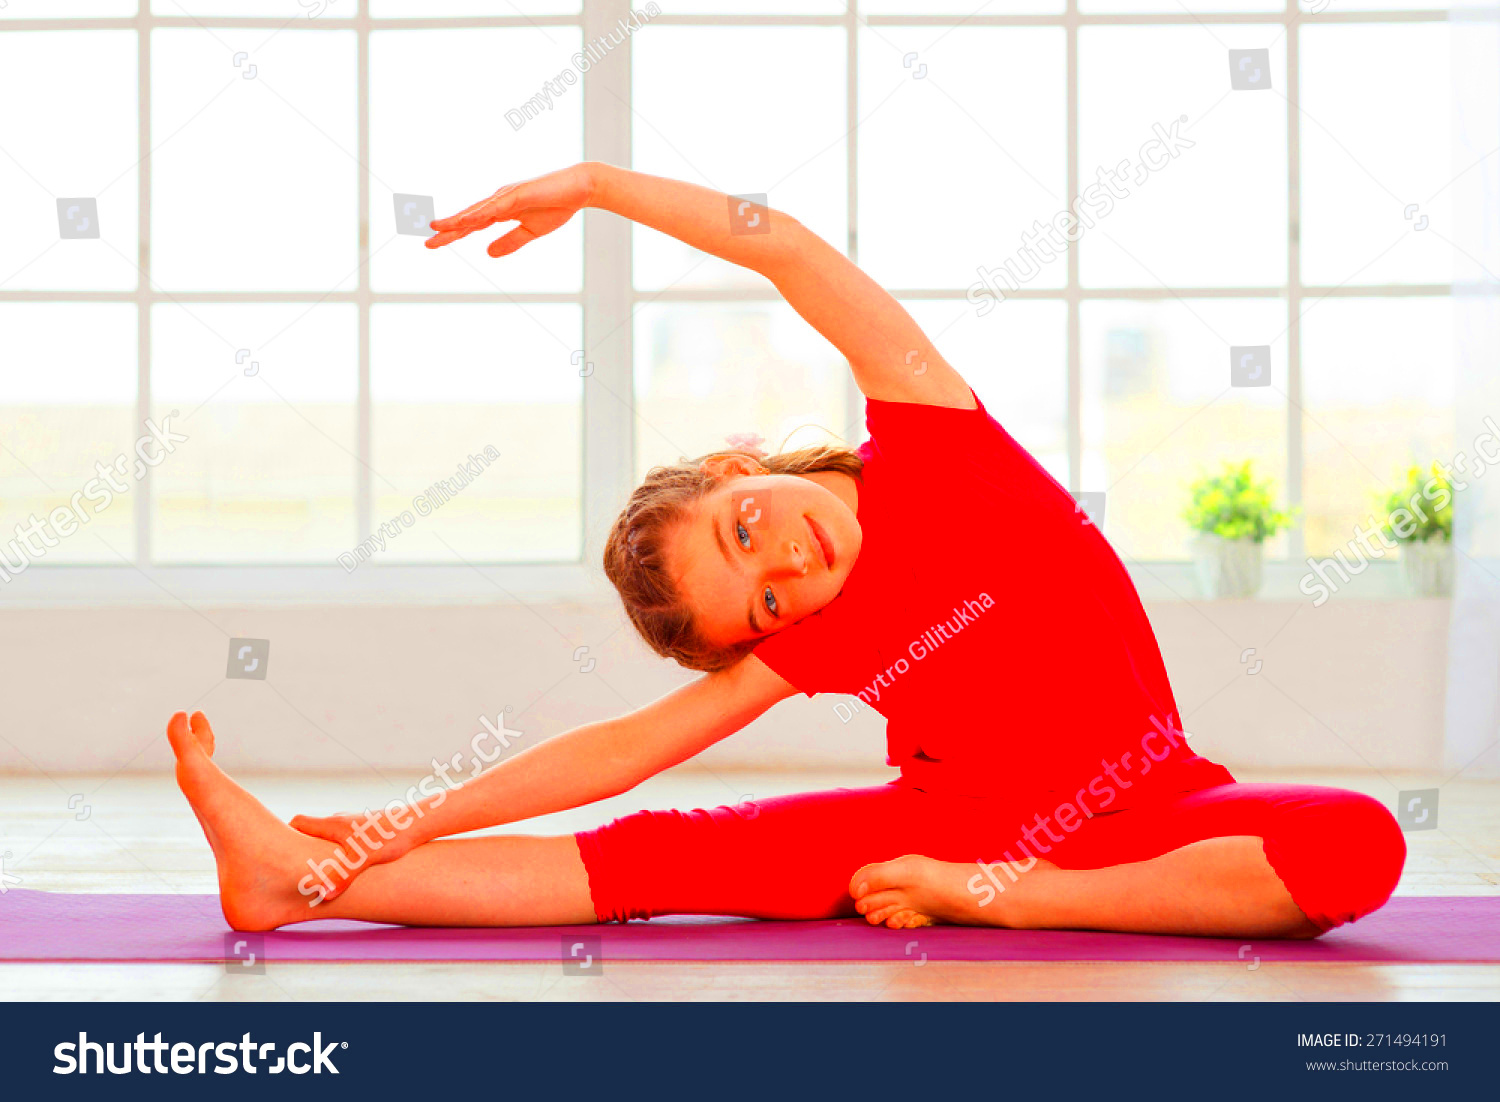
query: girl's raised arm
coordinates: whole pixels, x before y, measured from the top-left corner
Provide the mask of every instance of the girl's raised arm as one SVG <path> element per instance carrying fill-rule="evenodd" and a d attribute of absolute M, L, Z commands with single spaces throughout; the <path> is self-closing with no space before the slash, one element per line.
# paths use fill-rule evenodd
<path fill-rule="evenodd" d="M 290 823 L 298 831 L 342 845 L 350 858 L 344 865 L 353 871 L 324 896 L 325 901 L 341 894 L 364 867 L 397 859 L 419 845 L 441 837 L 523 820 L 588 804 L 627 791 L 644 780 L 691 757 L 733 733 L 796 690 L 752 655 L 726 671 L 704 676 L 625 716 L 577 727 L 523 751 L 449 790 L 424 781 L 421 791 L 434 793 L 403 810 L 374 812 L 364 816 L 345 813 L 323 817 L 296 816 Z M 350 844 L 359 836 L 365 845 Z M 366 856 L 354 861 L 356 851 Z"/>
<path fill-rule="evenodd" d="M 767 276 L 791 306 L 845 356 L 864 395 L 877 399 L 973 409 L 975 404 L 967 383 L 939 354 L 908 312 L 887 292 L 836 249 L 781 210 L 742 209 L 729 195 L 685 182 L 639 173 L 598 162 L 588 162 L 506 187 L 459 214 L 433 222 L 437 234 L 426 243 L 434 249 L 498 222 L 517 221 L 521 224 L 489 245 L 490 256 L 503 256 L 565 223 L 578 210 L 587 206 L 608 210 L 670 235 L 694 247 Z M 770 228 L 758 233 L 747 222 L 758 213 Z"/>

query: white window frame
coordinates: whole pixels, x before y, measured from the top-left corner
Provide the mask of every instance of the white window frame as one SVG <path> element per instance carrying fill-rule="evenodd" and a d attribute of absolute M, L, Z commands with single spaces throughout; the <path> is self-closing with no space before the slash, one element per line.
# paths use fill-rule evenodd
<path fill-rule="evenodd" d="M 630 224 L 605 212 L 585 211 L 582 293 L 389 293 L 372 291 L 369 278 L 370 204 L 368 171 L 358 172 L 360 269 L 357 289 L 332 293 L 160 292 L 151 282 L 151 31 L 158 28 L 281 28 L 285 17 L 203 17 L 152 15 L 151 0 L 142 0 L 136 17 L 23 19 L 0 22 L 0 32 L 111 28 L 137 31 L 140 281 L 135 292 L 16 291 L 0 287 L 0 301 L 134 302 L 139 309 L 137 424 L 150 415 L 151 307 L 160 302 L 349 302 L 358 306 L 358 359 L 356 511 L 358 533 L 370 532 L 370 316 L 373 305 L 391 302 L 569 302 L 583 306 L 584 347 L 594 370 L 583 387 L 582 561 L 573 563 L 416 565 L 370 563 L 350 574 L 336 565 L 164 565 L 151 562 L 149 470 L 134 495 L 135 561 L 118 565 L 37 564 L 26 574 L 24 590 L 5 594 L 7 605 L 394 602 L 428 603 L 571 600 L 608 595 L 597 565 L 602 538 L 631 485 L 634 461 L 632 318 L 646 303 L 766 301 L 756 290 L 633 289 Z M 1084 14 L 1069 0 L 1065 12 L 1045 15 L 860 15 L 858 0 L 848 0 L 848 12 L 829 16 L 660 14 L 651 26 L 840 26 L 847 34 L 847 254 L 857 262 L 859 26 L 1060 26 L 1066 34 L 1066 178 L 1069 206 L 1079 193 L 1078 31 L 1081 27 L 1106 25 L 1285 24 L 1287 51 L 1287 276 L 1283 287 L 1082 288 L 1078 249 L 1068 248 L 1066 285 L 1056 289 L 1024 289 L 1010 297 L 1060 300 L 1067 306 L 1067 431 L 1070 487 L 1076 490 L 1082 455 L 1080 309 L 1087 300 L 1283 297 L 1288 309 L 1287 495 L 1291 506 L 1300 504 L 1303 469 L 1300 315 L 1322 297 L 1410 297 L 1451 295 L 1451 284 L 1302 284 L 1299 268 L 1300 119 L 1297 27 L 1301 25 L 1448 21 L 1447 10 L 1300 12 L 1293 0 L 1281 12 Z M 630 14 L 631 0 L 582 0 L 582 12 L 574 15 L 372 19 L 367 0 L 342 0 L 355 11 L 343 16 L 338 0 L 321 17 L 296 20 L 297 29 L 354 30 L 357 41 L 357 155 L 361 166 L 369 164 L 369 40 L 373 30 L 549 26 L 581 28 L 585 43 L 602 36 Z M 631 53 L 628 39 L 591 68 L 584 78 L 584 159 L 631 164 Z M 1194 593 L 1188 563 L 1130 562 L 1133 577 L 1146 599 L 1187 599 Z M 1268 563 L 1264 598 L 1300 599 L 1295 584 L 1305 571 L 1301 523 L 1290 531 L 1288 560 Z M 1394 564 L 1376 562 L 1348 590 L 1379 599 L 1399 594 Z M 964 302 L 966 290 L 889 289 L 898 299 Z M 861 398 L 850 377 L 847 420 L 858 424 Z"/>

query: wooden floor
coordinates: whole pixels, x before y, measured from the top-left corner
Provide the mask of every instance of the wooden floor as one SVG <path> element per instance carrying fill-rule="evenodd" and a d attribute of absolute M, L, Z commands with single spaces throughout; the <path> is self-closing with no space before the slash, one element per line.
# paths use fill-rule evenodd
<path fill-rule="evenodd" d="M 511 1000 L 534 1001 L 725 1000 L 1500 1000 L 1500 965 L 1076 963 L 959 963 L 930 961 L 923 963 L 609 963 L 598 977 L 564 976 L 560 963 L 271 964 L 264 975 L 228 974 L 222 964 L 0 965 L 0 1000 Z M 0 777 L 0 846 L 6 874 L 20 877 L 22 888 L 79 892 L 213 892 L 213 860 L 195 821 L 168 777 Z M 1408 834 L 1410 856 L 1398 895 L 1500 895 L 1500 783 L 1452 781 L 1442 788 L 1439 829 Z M 641 807 L 718 805 L 749 797 L 883 781 L 891 775 L 726 774 L 680 769 L 599 806 L 535 821 L 516 831 L 555 833 L 584 828 Z M 384 802 L 383 786 L 341 777 L 241 778 L 279 816 L 326 812 Z M 1392 804 L 1396 791 L 1385 779 L 1353 776 L 1247 777 L 1243 780 L 1294 780 L 1356 788 Z M 1392 777 L 1402 788 L 1432 787 L 1432 779 Z"/>

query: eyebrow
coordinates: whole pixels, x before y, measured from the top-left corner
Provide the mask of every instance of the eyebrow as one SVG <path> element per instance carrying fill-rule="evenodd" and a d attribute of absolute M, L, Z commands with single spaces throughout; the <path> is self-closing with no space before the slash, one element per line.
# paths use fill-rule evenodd
<path fill-rule="evenodd" d="M 712 529 L 715 540 L 726 561 L 733 565 L 735 561 L 716 520 L 712 525 Z M 747 607 L 747 622 L 752 634 L 759 636 L 763 634 L 761 629 L 756 622 L 754 610 L 754 601 L 752 597 L 751 603 Z"/>

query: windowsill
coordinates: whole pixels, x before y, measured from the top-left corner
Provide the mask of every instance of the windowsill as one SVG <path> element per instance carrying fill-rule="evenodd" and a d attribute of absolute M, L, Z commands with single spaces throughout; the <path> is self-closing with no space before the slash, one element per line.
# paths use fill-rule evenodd
<path fill-rule="evenodd" d="M 1130 563 L 1128 569 L 1143 601 L 1206 601 L 1199 592 L 1192 564 L 1188 562 Z M 1361 600 L 1393 600 L 1416 599 L 1407 587 L 1399 561 L 1372 561 L 1362 573 L 1350 577 L 1347 583 L 1339 581 L 1338 571 L 1330 569 L 1328 575 L 1338 587 L 1321 604 L 1349 598 Z M 1263 584 L 1254 600 L 1313 604 L 1322 594 L 1321 584 L 1309 583 L 1310 594 L 1299 587 L 1311 573 L 1305 562 L 1282 561 L 1266 561 L 1263 568 Z"/>
<path fill-rule="evenodd" d="M 423 604 L 445 605 L 582 601 L 609 596 L 601 571 L 588 571 L 579 563 L 547 564 L 399 565 L 364 564 L 351 573 L 336 565 L 177 565 L 142 568 L 113 565 L 36 565 L 8 583 L 0 583 L 0 608 L 103 606 Z"/>
<path fill-rule="evenodd" d="M 0 583 L 0 608 L 34 608 L 94 606 L 423 604 L 440 605 L 549 602 L 614 602 L 613 595 L 599 568 L 578 563 L 549 564 L 395 565 L 366 564 L 350 573 L 335 565 L 230 565 L 133 567 L 113 565 L 36 565 L 7 583 Z M 1131 563 L 1129 571 L 1144 602 L 1202 601 L 1190 562 Z M 1411 599 L 1398 563 L 1381 561 L 1341 585 L 1331 599 L 1390 600 Z M 1254 600 L 1314 603 L 1314 597 L 1298 589 L 1308 570 L 1304 563 L 1266 562 L 1263 587 Z"/>

